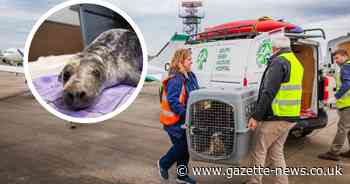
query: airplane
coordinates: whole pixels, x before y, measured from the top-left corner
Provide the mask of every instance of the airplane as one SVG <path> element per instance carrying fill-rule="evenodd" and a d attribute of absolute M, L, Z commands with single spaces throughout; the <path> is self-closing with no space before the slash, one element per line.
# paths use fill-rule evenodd
<path fill-rule="evenodd" d="M 23 63 L 23 53 L 21 49 L 17 48 L 11 48 L 7 49 L 0 51 L 0 61 L 1 61 L 5 64 L 13 66 L 21 66 Z"/>
<path fill-rule="evenodd" d="M 0 71 L 14 73 L 18 74 L 19 73 L 24 73 L 23 68 L 23 54 L 22 50 L 24 49 L 14 48 L 8 48 L 10 49 L 0 50 Z"/>
<path fill-rule="evenodd" d="M 159 52 L 152 56 L 149 56 L 149 62 L 148 69 L 146 77 L 146 81 L 150 82 L 153 81 L 157 81 L 159 82 L 166 76 L 169 65 L 164 63 L 169 63 L 173 54 L 174 54 L 175 50 L 185 47 L 185 43 L 188 37 L 187 35 L 175 33 L 165 45 L 161 48 Z"/>

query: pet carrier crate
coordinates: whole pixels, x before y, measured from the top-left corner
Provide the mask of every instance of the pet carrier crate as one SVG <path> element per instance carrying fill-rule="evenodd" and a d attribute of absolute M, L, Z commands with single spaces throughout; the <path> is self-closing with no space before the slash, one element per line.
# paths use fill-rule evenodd
<path fill-rule="evenodd" d="M 248 119 L 252 112 L 256 102 L 258 91 L 254 88 L 249 88 L 247 89 L 202 89 L 192 92 L 189 97 L 186 121 L 187 125 L 188 125 L 187 134 L 188 145 L 190 154 L 192 160 L 217 163 L 222 164 L 238 165 L 242 159 L 244 159 L 248 152 L 252 141 L 250 132 L 246 127 Z"/>

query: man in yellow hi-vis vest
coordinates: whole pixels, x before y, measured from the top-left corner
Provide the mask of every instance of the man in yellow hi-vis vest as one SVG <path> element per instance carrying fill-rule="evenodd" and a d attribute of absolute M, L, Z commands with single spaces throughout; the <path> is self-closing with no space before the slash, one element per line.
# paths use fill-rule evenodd
<path fill-rule="evenodd" d="M 270 160 L 272 165 L 271 166 L 275 168 L 286 168 L 283 149 L 286 140 L 290 130 L 296 123 L 300 117 L 302 90 L 302 85 L 304 70 L 302 65 L 292 51 L 291 51 L 289 38 L 288 38 L 283 35 L 271 38 L 272 43 L 273 53 L 269 60 L 268 65 L 263 75 L 259 91 L 259 95 L 254 113 L 248 122 L 248 127 L 254 131 L 256 143 L 250 153 L 249 167 L 265 167 L 265 160 Z M 262 173 L 254 173 L 254 175 L 249 177 L 246 183 L 249 184 L 262 184 Z M 275 173 L 274 183 L 288 184 L 288 177 L 282 173 Z"/>
<path fill-rule="evenodd" d="M 333 60 L 339 65 L 341 69 L 336 78 L 337 88 L 335 96 L 337 100 L 336 102 L 336 106 L 338 110 L 339 118 L 338 126 L 336 135 L 333 141 L 330 151 L 319 155 L 319 158 L 328 160 L 332 160 L 336 161 L 340 160 L 340 156 L 346 157 L 350 158 L 350 150 L 346 152 L 341 153 L 341 150 L 343 147 L 347 137 L 350 144 L 350 62 L 349 53 L 344 49 L 337 49 L 333 54 Z"/>

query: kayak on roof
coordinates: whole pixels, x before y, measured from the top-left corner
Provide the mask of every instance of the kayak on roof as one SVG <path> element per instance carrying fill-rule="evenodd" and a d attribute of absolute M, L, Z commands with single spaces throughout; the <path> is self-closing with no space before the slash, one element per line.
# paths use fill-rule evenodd
<path fill-rule="evenodd" d="M 289 23 L 282 20 L 275 20 L 270 17 L 262 17 L 256 20 L 247 20 L 235 21 L 222 24 L 205 28 L 205 32 L 199 33 L 199 39 L 207 39 L 216 36 L 221 36 L 234 34 L 245 33 L 254 32 L 252 33 L 268 32 L 276 29 L 283 28 L 288 32 L 295 33 L 302 33 L 303 29 L 300 27 L 294 24 Z"/>

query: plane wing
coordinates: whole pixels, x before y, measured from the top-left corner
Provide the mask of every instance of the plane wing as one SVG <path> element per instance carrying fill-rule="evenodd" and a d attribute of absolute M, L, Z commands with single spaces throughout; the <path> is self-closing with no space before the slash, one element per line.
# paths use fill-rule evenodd
<path fill-rule="evenodd" d="M 171 38 L 160 50 L 156 55 L 152 56 L 149 57 L 148 73 L 146 79 L 146 81 L 161 81 L 167 73 L 167 66 L 168 66 L 173 55 L 176 50 L 184 47 L 186 41 L 187 41 L 188 37 L 187 35 L 179 34 L 175 33 Z"/>
<path fill-rule="evenodd" d="M 0 66 L 0 71 L 14 73 L 24 73 L 24 71 L 23 67 L 17 66 L 1 65 Z"/>
<path fill-rule="evenodd" d="M 148 65 L 148 69 L 147 73 L 148 72 L 146 77 L 146 81 L 161 81 L 164 76 L 166 73 L 163 69 L 157 66 L 154 66 L 150 65 L 149 67 Z"/>

